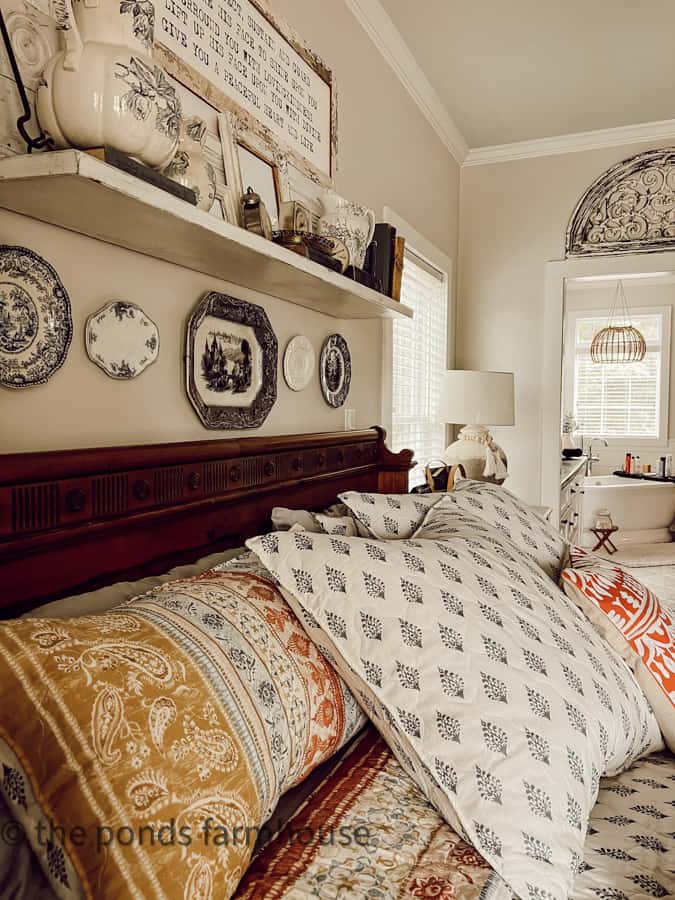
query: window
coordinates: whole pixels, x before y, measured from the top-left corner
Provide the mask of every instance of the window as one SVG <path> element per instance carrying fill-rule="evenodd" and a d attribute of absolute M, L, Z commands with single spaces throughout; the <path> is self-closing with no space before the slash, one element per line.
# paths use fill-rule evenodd
<path fill-rule="evenodd" d="M 642 332 L 647 343 L 647 353 L 643 362 L 627 364 L 594 364 L 589 354 L 594 335 L 607 324 L 607 315 L 596 312 L 576 312 L 571 314 L 569 334 L 574 348 L 573 365 L 568 366 L 568 390 L 566 408 L 572 406 L 580 434 L 611 439 L 629 438 L 647 441 L 666 441 L 668 426 L 667 420 L 669 377 L 670 309 L 637 310 L 631 317 L 632 323 Z"/>
<path fill-rule="evenodd" d="M 429 460 L 438 459 L 446 448 L 445 425 L 439 414 L 439 405 L 442 376 L 447 367 L 447 333 L 448 298 L 447 275 L 406 248 L 400 301 L 414 309 L 414 319 L 396 319 L 393 326 L 392 357 L 393 361 L 392 384 L 392 424 L 391 445 L 393 449 L 413 448 L 418 465 L 411 474 L 411 486 L 424 481 L 424 467 Z"/>

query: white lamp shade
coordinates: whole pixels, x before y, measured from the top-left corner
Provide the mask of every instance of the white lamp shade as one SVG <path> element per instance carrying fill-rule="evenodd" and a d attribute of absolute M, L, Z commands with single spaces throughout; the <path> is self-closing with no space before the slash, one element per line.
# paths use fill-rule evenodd
<path fill-rule="evenodd" d="M 441 418 L 446 424 L 507 426 L 515 424 L 514 401 L 514 373 L 486 372 L 458 370 L 444 372 L 441 393 Z"/>

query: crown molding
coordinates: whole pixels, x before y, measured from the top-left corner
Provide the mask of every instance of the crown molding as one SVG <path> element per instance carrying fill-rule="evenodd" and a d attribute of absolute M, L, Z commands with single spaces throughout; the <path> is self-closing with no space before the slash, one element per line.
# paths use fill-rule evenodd
<path fill-rule="evenodd" d="M 632 144 L 675 138 L 675 119 L 644 123 L 475 148 L 470 148 L 446 107 L 424 73 L 393 22 L 379 0 L 344 0 L 347 6 L 396 75 L 452 156 L 462 167 L 494 164 L 531 158 L 559 155 Z"/>
<path fill-rule="evenodd" d="M 425 75 L 396 27 L 379 0 L 344 0 L 347 6 L 368 35 L 435 131 L 442 142 L 457 162 L 462 165 L 469 151 L 468 145 L 440 98 Z"/>
<path fill-rule="evenodd" d="M 586 151 L 636 143 L 647 142 L 675 137 L 675 119 L 563 135 L 526 141 L 470 149 L 463 162 L 464 166 L 486 165 L 524 159 Z"/>

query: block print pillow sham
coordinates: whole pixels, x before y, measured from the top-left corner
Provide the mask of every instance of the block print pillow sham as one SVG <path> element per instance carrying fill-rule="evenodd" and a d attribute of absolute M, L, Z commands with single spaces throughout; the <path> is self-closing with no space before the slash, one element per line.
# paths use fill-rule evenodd
<path fill-rule="evenodd" d="M 319 513 L 304 510 L 279 507 L 273 508 L 271 516 L 274 530 L 281 531 L 290 530 L 294 527 L 300 527 L 310 532 L 340 533 L 349 536 L 369 536 L 370 532 L 349 514 L 349 510 L 344 504 L 336 503 Z"/>
<path fill-rule="evenodd" d="M 347 536 L 360 536 L 357 520 L 351 516 L 335 517 L 317 513 L 315 519 L 320 527 L 320 531 L 324 533 Z M 369 536 L 366 532 L 365 536 Z"/>
<path fill-rule="evenodd" d="M 526 551 L 549 576 L 557 583 L 567 545 L 560 533 L 545 521 L 524 502 L 502 487 L 488 483 L 462 479 L 452 493 L 443 495 L 441 501 L 425 519 L 425 527 L 442 520 L 445 509 L 461 511 L 481 519 Z"/>
<path fill-rule="evenodd" d="M 652 706 L 668 748 L 675 752 L 675 625 L 655 594 L 628 572 L 620 567 L 611 568 L 604 562 L 595 567 L 591 556 L 575 551 L 570 555 L 576 567 L 564 569 L 560 580 L 568 597 L 576 603 L 603 636 L 635 671 L 636 677 Z"/>
<path fill-rule="evenodd" d="M 535 565 L 520 566 L 514 545 L 484 523 L 457 513 L 452 540 L 373 541 L 308 534 L 271 534 L 247 542 L 279 581 L 318 646 L 333 661 L 403 765 L 448 823 L 474 845 L 519 897 L 546 900 L 567 898 L 581 863 L 588 816 L 596 799 L 600 777 L 621 771 L 641 755 L 662 747 L 658 726 L 630 670 L 558 588 Z"/>
<path fill-rule="evenodd" d="M 0 623 L 0 789 L 15 820 L 20 822 L 59 898 L 159 897 L 186 900 L 223 900 L 231 895 L 245 870 L 256 840 L 256 829 L 269 817 L 281 794 L 339 748 L 364 722 L 362 713 L 341 680 L 318 651 L 273 584 L 249 573 L 211 571 L 192 579 L 169 583 L 108 613 L 66 620 L 30 619 Z"/>
<path fill-rule="evenodd" d="M 339 495 L 340 499 L 372 536 L 382 540 L 410 538 L 423 521 L 426 514 L 444 495 L 440 494 L 382 494 L 352 491 Z"/>

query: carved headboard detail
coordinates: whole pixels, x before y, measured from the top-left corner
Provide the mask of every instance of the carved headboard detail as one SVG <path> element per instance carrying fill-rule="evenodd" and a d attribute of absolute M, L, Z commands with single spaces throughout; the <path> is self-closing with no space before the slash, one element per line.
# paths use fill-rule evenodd
<path fill-rule="evenodd" d="M 0 616 L 20 613 L 42 602 L 118 581 L 164 572 L 173 566 L 219 550 L 241 545 L 246 538 L 269 529 L 271 509 L 276 505 L 310 509 L 322 508 L 335 501 L 337 494 L 348 489 L 406 493 L 413 456 L 409 450 L 394 455 L 386 448 L 382 428 L 364 431 L 284 436 L 5 455 L 0 457 Z"/>

